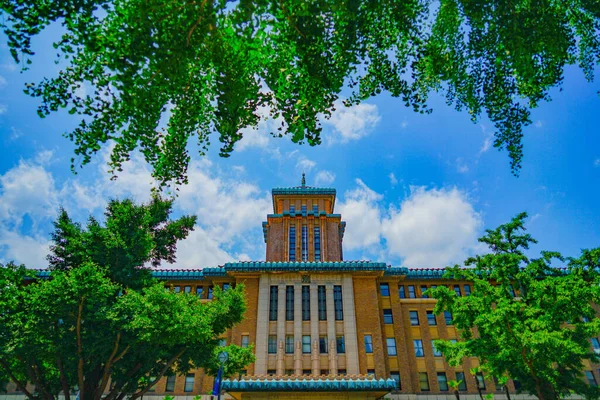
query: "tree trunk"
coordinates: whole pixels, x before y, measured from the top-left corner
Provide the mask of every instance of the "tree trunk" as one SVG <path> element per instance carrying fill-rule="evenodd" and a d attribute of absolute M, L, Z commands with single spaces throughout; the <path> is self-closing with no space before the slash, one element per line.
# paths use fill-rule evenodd
<path fill-rule="evenodd" d="M 460 395 L 458 389 L 455 389 L 454 394 L 456 398 L 456 400 L 460 400 Z"/>

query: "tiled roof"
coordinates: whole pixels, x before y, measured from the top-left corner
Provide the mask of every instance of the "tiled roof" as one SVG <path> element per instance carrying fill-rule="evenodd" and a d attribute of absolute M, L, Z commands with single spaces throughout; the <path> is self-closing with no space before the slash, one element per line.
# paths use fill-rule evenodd
<path fill-rule="evenodd" d="M 311 377 L 310 379 L 302 378 L 260 379 L 246 378 L 231 380 L 227 379 L 222 382 L 222 387 L 225 391 L 236 392 L 269 391 L 391 391 L 397 389 L 397 384 L 395 380 L 391 379 L 361 379 L 339 378 L 315 379 Z"/>
<path fill-rule="evenodd" d="M 254 261 L 240 262 L 226 263 L 222 268 L 227 271 L 236 272 L 259 272 L 282 271 L 290 271 L 294 272 L 303 271 L 369 271 L 383 271 L 387 268 L 387 264 L 382 262 L 360 261 L 321 262 L 276 262 Z"/>
<path fill-rule="evenodd" d="M 336 196 L 336 189 L 332 188 L 322 188 L 306 186 L 297 186 L 299 187 L 277 188 L 272 188 L 272 195 L 332 195 Z"/>

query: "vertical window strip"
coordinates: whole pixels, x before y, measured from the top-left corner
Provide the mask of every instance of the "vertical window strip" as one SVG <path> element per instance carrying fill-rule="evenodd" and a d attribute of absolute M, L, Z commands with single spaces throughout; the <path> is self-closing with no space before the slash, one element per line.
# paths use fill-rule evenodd
<path fill-rule="evenodd" d="M 334 287 L 334 304 L 335 316 L 335 320 L 339 321 L 343 320 L 343 310 L 342 291 L 342 287 L 338 285 L 337 285 L 335 286 Z"/>
<path fill-rule="evenodd" d="M 324 321 L 327 319 L 326 312 L 326 299 L 325 286 L 318 286 L 318 312 L 319 320 Z"/>
<path fill-rule="evenodd" d="M 306 225 L 302 225 L 302 261 L 307 261 L 308 259 L 308 229 Z"/>
<path fill-rule="evenodd" d="M 310 287 L 308 286 L 302 286 L 302 320 L 305 321 L 310 321 Z"/>
<path fill-rule="evenodd" d="M 320 231 L 320 227 L 314 227 L 314 257 L 315 261 L 321 261 L 321 244 Z"/>
<path fill-rule="evenodd" d="M 286 286 L 286 321 L 293 321 L 294 319 L 294 286 Z"/>
<path fill-rule="evenodd" d="M 296 261 L 296 227 L 292 224 L 289 228 L 289 261 Z"/>
<path fill-rule="evenodd" d="M 271 286 L 270 289 L 270 299 L 269 316 L 269 320 L 271 321 L 275 321 L 277 320 L 278 298 L 278 287 L 276 286 Z"/>

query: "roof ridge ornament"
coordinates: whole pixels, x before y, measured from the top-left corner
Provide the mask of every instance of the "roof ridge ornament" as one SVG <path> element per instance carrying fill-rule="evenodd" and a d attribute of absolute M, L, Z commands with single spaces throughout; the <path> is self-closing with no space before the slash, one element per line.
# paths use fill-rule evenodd
<path fill-rule="evenodd" d="M 302 176 L 301 185 L 302 187 L 306 187 L 305 173 L 303 171 Z"/>

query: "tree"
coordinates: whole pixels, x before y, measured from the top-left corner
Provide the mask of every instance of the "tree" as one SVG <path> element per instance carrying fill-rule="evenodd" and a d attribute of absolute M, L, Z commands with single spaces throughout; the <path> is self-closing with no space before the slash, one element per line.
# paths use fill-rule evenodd
<path fill-rule="evenodd" d="M 175 293 L 150 276 L 144 265 L 161 260 L 175 261 L 175 237 L 184 238 L 193 226 L 195 217 L 183 217 L 175 221 L 168 221 L 171 203 L 156 198 L 146 205 L 136 205 L 128 201 L 111 201 L 104 226 L 92 218 L 85 229 L 71 221 L 63 210 L 58 220 L 50 259 L 52 266 L 48 279 L 38 279 L 22 266 L 11 264 L 0 266 L 0 308 L 0 381 L 4 378 L 10 379 L 31 399 L 55 400 L 61 392 L 70 400 L 70 394 L 77 389 L 81 400 L 120 400 L 127 396 L 133 399 L 143 396 L 163 376 L 175 373 L 184 374 L 191 369 L 204 368 L 210 373 L 216 373 L 216 355 L 221 351 L 228 351 L 230 355 L 226 373 L 231 374 L 253 361 L 252 349 L 219 345 L 219 337 L 243 318 L 246 307 L 243 284 L 223 292 L 215 287 L 213 302 L 204 303 L 193 294 Z M 35 384 L 35 392 L 28 391 L 27 382 Z"/>
<path fill-rule="evenodd" d="M 472 281 L 474 288 L 470 296 L 458 297 L 453 290 L 442 286 L 428 292 L 438 300 L 434 311 L 439 314 L 445 310 L 452 312 L 453 322 L 460 334 L 460 340 L 455 343 L 441 340 L 434 342 L 452 366 L 461 364 L 464 357 L 478 357 L 482 368 L 505 384 L 508 377 L 520 382 L 523 390 L 543 400 L 563 398 L 573 392 L 592 398 L 600 397 L 600 390 L 586 383 L 581 377 L 585 362 L 598 363 L 600 359 L 591 348 L 590 339 L 600 334 L 600 320 L 597 316 L 597 305 L 600 300 L 600 249 L 584 250 L 579 258 L 564 258 L 557 252 L 542 251 L 539 258 L 529 258 L 525 253 L 531 243 L 537 243 L 529 234 L 524 233 L 524 224 L 527 214 L 521 213 L 509 223 L 487 232 L 479 241 L 489 246 L 490 253 L 470 258 L 464 263 L 467 268 L 454 267 L 448 269 L 445 276 L 449 278 Z M 562 263 L 562 267 L 552 266 L 553 261 Z"/>
<path fill-rule="evenodd" d="M 186 169 L 190 159 L 187 146 L 191 136 L 197 136 L 201 155 L 207 150 L 210 133 L 216 131 L 222 144 L 220 155 L 228 156 L 242 136 L 242 128 L 258 125 L 261 109 L 267 109 L 271 117 L 281 117 L 284 122 L 273 135 L 289 134 L 294 142 L 315 145 L 321 143 L 319 116 L 330 117 L 347 87 L 349 95 L 344 104 L 356 104 L 385 91 L 420 113 L 431 112 L 426 101 L 431 92 L 440 92 L 457 110 L 468 110 L 473 122 L 485 113 L 496 126 L 495 147 L 507 150 L 515 173 L 521 168 L 523 128 L 531 123 L 530 110 L 549 98 L 549 90 L 562 84 L 565 65 L 577 64 L 589 81 L 600 58 L 600 4 L 595 0 L 477 1 L 445 0 L 373 1 L 325 0 L 309 2 L 298 0 L 191 1 L 135 0 L 4 0 L 1 5 L 5 17 L 2 24 L 13 58 L 27 68 L 33 54 L 31 40 L 49 25 L 60 21 L 65 31 L 55 44 L 61 69 L 58 75 L 27 86 L 26 93 L 42 99 L 38 112 L 42 117 L 63 107 L 82 117 L 79 127 L 65 135 L 74 141 L 83 166 L 109 141 L 116 142 L 109 165 L 117 172 L 137 147 L 153 168 L 153 174 L 161 183 L 186 181 Z M 79 89 L 85 84 L 87 96 Z"/>

